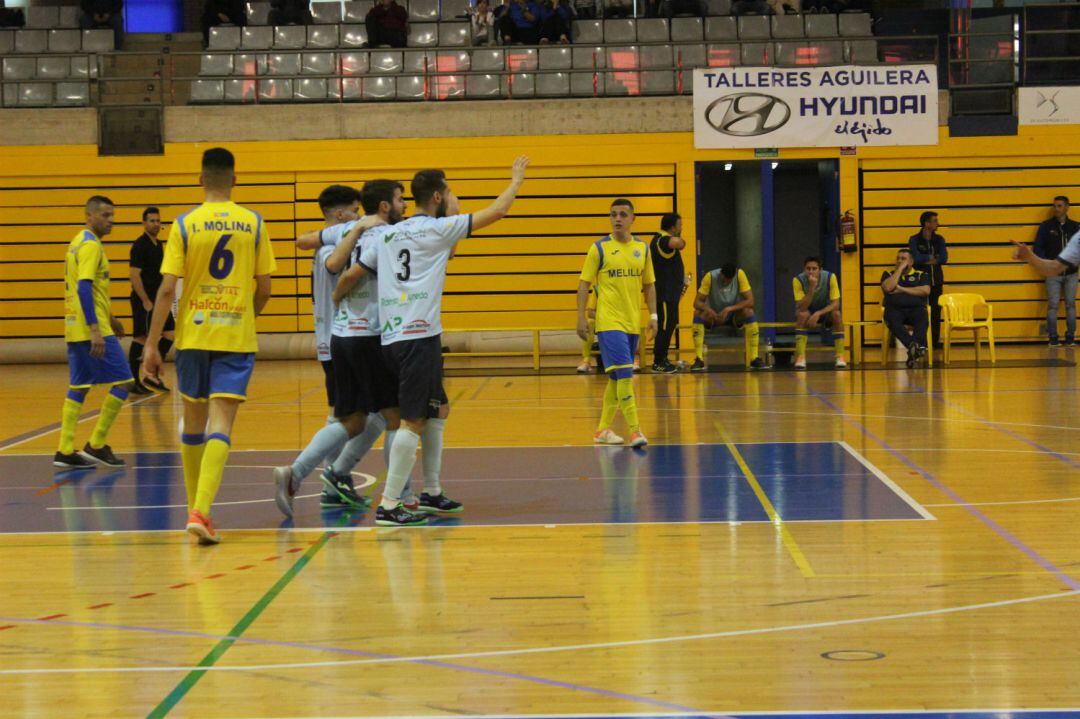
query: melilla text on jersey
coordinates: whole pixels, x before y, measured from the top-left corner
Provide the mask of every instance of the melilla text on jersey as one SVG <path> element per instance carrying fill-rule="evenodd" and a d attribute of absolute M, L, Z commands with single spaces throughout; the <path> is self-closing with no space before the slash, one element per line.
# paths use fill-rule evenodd
<path fill-rule="evenodd" d="M 610 278 L 633 277 L 641 277 L 644 270 L 631 268 L 627 269 L 619 268 L 611 268 L 607 270 L 607 276 Z"/>

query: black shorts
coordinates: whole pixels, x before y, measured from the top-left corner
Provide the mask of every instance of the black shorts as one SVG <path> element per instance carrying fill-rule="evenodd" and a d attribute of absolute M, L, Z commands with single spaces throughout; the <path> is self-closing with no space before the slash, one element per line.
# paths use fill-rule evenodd
<path fill-rule="evenodd" d="M 437 418 L 442 405 L 449 403 L 443 384 L 443 364 L 441 335 L 402 341 L 385 346 L 383 350 L 392 373 L 396 375 L 401 414 L 402 418 L 411 420 Z"/>
<path fill-rule="evenodd" d="M 148 312 L 143 308 L 142 300 L 135 296 L 131 296 L 131 303 L 133 322 L 132 337 L 144 337 L 148 335 L 152 316 L 152 310 Z M 163 332 L 175 331 L 175 323 L 171 310 L 166 320 Z"/>
<path fill-rule="evenodd" d="M 370 413 L 398 406 L 397 379 L 389 369 L 382 353 L 380 338 L 376 336 L 340 337 L 334 335 L 331 339 L 331 350 L 335 387 L 334 417 L 342 419 L 358 412 Z"/>
<path fill-rule="evenodd" d="M 331 360 L 319 361 L 324 372 L 325 384 L 325 388 L 329 407 L 333 408 L 335 405 L 335 398 L 336 394 L 335 389 L 336 384 L 334 374 L 333 363 Z"/>

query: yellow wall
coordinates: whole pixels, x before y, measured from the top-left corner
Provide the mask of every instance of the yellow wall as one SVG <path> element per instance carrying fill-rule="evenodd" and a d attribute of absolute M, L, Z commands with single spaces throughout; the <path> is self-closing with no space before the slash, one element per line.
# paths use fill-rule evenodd
<path fill-rule="evenodd" d="M 328 182 L 358 182 L 378 176 L 405 180 L 422 167 L 444 167 L 466 211 L 481 207 L 503 188 L 513 156 L 524 151 L 534 159 L 530 175 L 511 217 L 463 245 L 451 266 L 444 305 L 447 328 L 535 325 L 572 327 L 576 278 L 587 243 L 607 230 L 606 206 L 616 194 L 631 197 L 639 209 L 636 230 L 643 234 L 656 230 L 660 213 L 676 210 L 683 215 L 685 228 L 694 228 L 694 162 L 754 159 L 749 151 L 694 151 L 688 132 L 609 135 L 228 143 L 239 159 L 237 200 L 264 213 L 281 267 L 261 331 L 290 332 L 311 330 L 308 259 L 295 254 L 290 239 L 320 223 L 315 197 Z M 1080 194 L 1080 126 L 1023 129 L 1019 137 L 950 139 L 943 127 L 939 147 L 862 149 L 857 157 L 840 157 L 841 206 L 861 212 L 864 249 L 842 258 L 843 295 L 847 313 L 877 319 L 877 278 L 895 247 L 913 233 L 921 209 L 939 210 L 943 233 L 954 250 L 946 279 L 953 287 L 981 291 L 1000 304 L 1001 338 L 1037 337 L 1043 288 L 1033 273 L 1008 261 L 1007 238 L 1031 239 L 1054 194 Z M 127 244 L 140 233 L 139 216 L 145 204 L 161 205 L 166 221 L 198 200 L 197 165 L 205 144 L 167 144 L 165 157 L 102 158 L 94 146 L 7 147 L 0 152 L 0 338 L 61 336 L 61 285 L 63 249 L 82 222 L 81 204 L 89 194 L 105 193 L 118 203 L 117 226 L 106 242 L 113 269 L 114 309 L 118 317 L 128 317 Z M 779 160 L 837 157 L 835 150 L 784 150 Z M 693 236 L 684 255 L 692 272 L 696 246 Z M 684 323 L 691 303 L 683 302 Z"/>

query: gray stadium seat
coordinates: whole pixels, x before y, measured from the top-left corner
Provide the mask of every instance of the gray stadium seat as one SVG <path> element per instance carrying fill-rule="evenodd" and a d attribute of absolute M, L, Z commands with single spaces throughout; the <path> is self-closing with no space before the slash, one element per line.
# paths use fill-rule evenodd
<path fill-rule="evenodd" d="M 307 27 L 296 25 L 294 26 L 278 26 L 274 27 L 274 43 L 273 45 L 275 49 L 302 49 L 306 46 L 307 38 Z"/>
<path fill-rule="evenodd" d="M 344 8 L 343 21 L 346 23 L 358 23 L 363 24 L 367 15 L 374 6 L 374 0 L 356 0 L 344 3 Z"/>
<path fill-rule="evenodd" d="M 410 75 L 397 77 L 396 98 L 400 100 L 427 100 L 428 84 L 425 80 L 424 76 Z"/>
<path fill-rule="evenodd" d="M 438 28 L 438 45 L 444 47 L 463 47 L 471 45 L 471 27 L 469 22 L 440 22 Z"/>
<path fill-rule="evenodd" d="M 586 70 L 605 67 L 606 56 L 604 47 L 595 46 L 589 47 L 576 46 L 572 48 L 573 64 L 573 69 L 586 69 Z M 572 78 L 572 83 L 574 82 L 574 78 Z"/>
<path fill-rule="evenodd" d="M 55 92 L 54 105 L 59 106 L 85 106 L 89 104 L 89 84 L 85 82 L 60 82 L 55 85 Z"/>
<path fill-rule="evenodd" d="M 258 80 L 258 98 L 260 102 L 290 102 L 293 98 L 293 83 L 292 79 L 270 78 Z"/>
<path fill-rule="evenodd" d="M 852 64 L 875 64 L 879 62 L 879 58 L 877 41 L 873 40 L 850 40 L 845 42 L 847 61 Z"/>
<path fill-rule="evenodd" d="M 728 16 L 729 17 L 712 17 L 706 18 L 705 25 L 705 40 L 733 40 L 738 38 L 738 34 L 736 18 Z"/>
<path fill-rule="evenodd" d="M 256 89 L 257 81 L 252 79 L 237 79 L 224 81 L 224 101 L 228 103 L 250 103 L 255 101 Z"/>
<path fill-rule="evenodd" d="M 470 75 L 466 77 L 466 96 L 469 98 L 496 98 L 501 96 L 501 85 L 499 76 L 495 75 Z M 474 54 L 474 70 L 476 59 Z"/>
<path fill-rule="evenodd" d="M 472 51 L 471 66 L 472 71 L 502 71 L 505 66 L 504 51 L 501 49 L 477 49 Z"/>
<path fill-rule="evenodd" d="M 28 29 L 51 29 L 59 26 L 59 8 L 56 6 L 31 6 L 23 8 L 25 23 L 24 27 Z"/>
<path fill-rule="evenodd" d="M 212 76 L 224 76 L 231 75 L 233 71 L 233 55 L 229 54 L 203 54 L 201 57 L 199 75 Z"/>
<path fill-rule="evenodd" d="M 536 86 L 536 77 L 534 73 L 528 72 L 522 73 L 513 73 L 503 76 L 500 80 L 500 91 L 503 97 L 510 98 L 529 98 L 535 96 Z"/>
<path fill-rule="evenodd" d="M 307 48 L 332 49 L 339 46 L 339 25 L 312 25 L 307 28 Z"/>
<path fill-rule="evenodd" d="M 562 97 L 569 96 L 570 92 L 570 77 L 569 73 L 560 72 L 556 73 L 541 73 L 536 75 L 536 95 L 540 97 Z M 541 63 L 543 63 L 543 57 L 541 57 Z"/>
<path fill-rule="evenodd" d="M 606 96 L 615 96 L 640 95 L 640 73 L 636 71 L 620 71 L 618 72 L 607 72 L 601 74 L 604 79 L 602 86 L 603 90 L 602 94 Z"/>
<path fill-rule="evenodd" d="M 87 52 L 104 53 L 113 51 L 115 38 L 112 30 L 104 29 L 82 30 L 82 51 Z"/>
<path fill-rule="evenodd" d="M 369 77 L 364 79 L 362 86 L 362 97 L 367 100 L 393 100 L 396 95 L 396 78 L 392 77 Z"/>
<path fill-rule="evenodd" d="M 448 50 L 437 53 L 435 69 L 442 73 L 451 72 L 465 72 L 471 70 L 471 57 L 469 52 L 463 50 L 459 51 Z"/>
<path fill-rule="evenodd" d="M 787 15 L 775 16 L 769 17 L 771 28 L 771 34 L 773 38 L 781 39 L 796 38 L 804 37 L 804 23 L 802 15 L 788 14 Z M 807 15 L 806 18 L 815 17 L 817 15 Z"/>
<path fill-rule="evenodd" d="M 771 38 L 769 18 L 765 16 L 741 16 L 737 18 L 738 35 L 739 39 L 746 40 L 767 40 Z"/>
<path fill-rule="evenodd" d="M 432 96 L 440 100 L 449 99 L 464 99 L 466 90 L 465 85 L 465 76 L 461 75 L 447 75 L 433 78 L 430 85 Z"/>
<path fill-rule="evenodd" d="M 289 76 L 298 75 L 300 71 L 300 55 L 297 53 L 271 53 L 268 56 L 266 75 Z"/>
<path fill-rule="evenodd" d="M 741 54 L 741 50 L 739 45 L 732 43 L 715 43 L 707 45 L 707 67 L 725 67 L 738 66 L 742 64 Z"/>
<path fill-rule="evenodd" d="M 604 72 L 576 72 L 571 74 L 571 96 L 592 96 L 596 95 L 600 96 L 604 95 L 606 81 Z"/>
<path fill-rule="evenodd" d="M 269 25 L 269 15 L 272 8 L 270 2 L 246 2 L 247 16 L 247 23 L 249 26 L 254 25 L 258 26 L 265 25 Z"/>
<path fill-rule="evenodd" d="M 471 3 L 470 0 L 442 0 L 440 6 L 440 20 L 445 21 L 468 18 Z"/>
<path fill-rule="evenodd" d="M 704 37 L 704 23 L 702 19 L 697 17 L 677 17 L 672 19 L 671 24 L 671 40 L 674 42 L 700 42 Z"/>
<path fill-rule="evenodd" d="M 223 80 L 196 80 L 191 83 L 190 101 L 194 103 L 220 103 L 224 100 L 223 93 Z"/>
<path fill-rule="evenodd" d="M 668 42 L 671 38 L 667 18 L 649 18 L 637 20 L 637 42 Z M 690 18 L 695 19 L 700 20 L 700 18 Z"/>
<path fill-rule="evenodd" d="M 837 40 L 811 40 L 809 43 L 809 53 L 814 65 L 836 65 L 844 63 L 844 52 L 843 43 Z"/>
<path fill-rule="evenodd" d="M 705 44 L 687 44 L 685 45 L 678 45 L 673 48 L 673 63 L 676 67 L 681 66 L 684 70 L 689 71 L 695 68 L 700 68 L 707 67 Z M 688 71 L 684 78 L 684 82 L 690 83 L 691 74 Z"/>
<path fill-rule="evenodd" d="M 772 52 L 771 43 L 746 43 L 741 46 L 741 64 L 749 66 L 767 66 L 772 64 Z"/>
<path fill-rule="evenodd" d="M 14 49 L 16 53 L 25 54 L 40 54 L 48 51 L 48 32 L 45 30 L 19 30 L 15 32 L 15 38 Z M 111 31 L 105 31 L 109 33 L 110 39 L 112 36 Z M 22 97 L 20 94 L 20 104 L 22 104 Z"/>
<path fill-rule="evenodd" d="M 15 107 L 18 103 L 18 83 L 8 83 L 2 85 L 3 99 L 2 106 L 9 107 Z"/>
<path fill-rule="evenodd" d="M 834 37 L 838 35 L 837 16 L 833 14 L 808 14 L 804 16 L 805 26 L 805 35 L 810 38 L 823 37 Z"/>
<path fill-rule="evenodd" d="M 213 50 L 232 50 L 240 48 L 241 36 L 241 28 L 233 26 L 216 26 L 209 29 L 208 49 Z M 84 50 L 85 48 L 85 35 L 84 36 Z M 83 31 L 87 33 L 92 31 Z"/>
<path fill-rule="evenodd" d="M 640 68 L 639 48 L 635 46 L 608 46 L 606 49 L 606 68 L 631 71 Z"/>
<path fill-rule="evenodd" d="M 775 55 L 774 64 L 781 66 L 810 65 L 815 63 L 808 62 L 809 58 L 808 50 L 810 45 L 805 41 L 791 40 L 783 40 L 775 43 Z"/>
<path fill-rule="evenodd" d="M 36 63 L 34 58 L 5 57 L 2 62 L 3 78 L 6 80 L 30 80 L 34 78 L 36 74 Z"/>
<path fill-rule="evenodd" d="M 97 78 L 97 62 L 91 63 L 89 56 L 83 55 L 70 58 L 70 76 L 73 78 Z"/>
<path fill-rule="evenodd" d="M 301 74 L 320 75 L 326 75 L 335 74 L 336 70 L 336 58 L 334 53 L 329 52 L 307 53 L 302 53 L 300 69 Z M 297 88 L 298 93 L 300 88 Z"/>
<path fill-rule="evenodd" d="M 707 13 L 711 16 L 722 16 L 731 14 L 731 0 L 707 0 Z"/>
<path fill-rule="evenodd" d="M 604 42 L 604 34 L 602 21 L 598 20 L 574 20 L 572 26 L 573 42 L 576 44 L 600 44 Z"/>
<path fill-rule="evenodd" d="M 378 50 L 370 53 L 369 62 L 370 72 L 380 74 L 395 74 L 401 72 L 403 63 L 402 51 L 394 51 Z M 368 95 L 368 89 L 365 85 L 364 92 L 366 98 Z M 391 92 L 390 97 L 394 94 Z"/>
<path fill-rule="evenodd" d="M 544 47 L 539 50 L 538 57 L 539 69 L 543 70 L 566 69 L 572 68 L 573 64 L 571 49 L 568 47 Z M 540 91 L 540 86 L 545 83 L 542 81 L 543 75 L 538 77 L 538 95 Z M 569 77 L 567 76 L 565 80 L 568 94 L 569 88 Z M 556 85 L 563 81 L 556 81 Z"/>
<path fill-rule="evenodd" d="M 603 42 L 607 44 L 620 43 L 626 44 L 636 42 L 637 38 L 636 31 L 636 21 L 629 18 L 622 19 L 611 19 L 603 21 Z"/>
<path fill-rule="evenodd" d="M 369 70 L 369 56 L 367 52 L 343 52 L 338 55 L 339 70 L 342 75 L 349 75 L 353 76 L 366 75 Z"/>
<path fill-rule="evenodd" d="M 361 24 L 359 25 L 344 25 L 340 26 L 340 47 L 351 48 L 357 48 L 361 47 L 367 43 L 366 25 Z"/>
<path fill-rule="evenodd" d="M 644 45 L 639 48 L 638 56 L 641 68 L 645 69 L 652 68 L 672 68 L 674 64 L 672 45 Z"/>
<path fill-rule="evenodd" d="M 436 23 L 410 22 L 409 27 L 407 45 L 410 47 L 431 47 L 438 45 L 438 26 Z"/>
<path fill-rule="evenodd" d="M 79 20 L 80 8 L 76 5 L 59 6 L 59 19 L 56 28 L 69 29 L 79 29 Z"/>
<path fill-rule="evenodd" d="M 323 78 L 302 78 L 294 81 L 294 88 L 293 99 L 299 101 L 325 101 L 328 96 L 328 82 L 334 82 Z"/>
<path fill-rule="evenodd" d="M 268 56 L 264 53 L 254 53 L 252 54 L 238 54 L 233 57 L 233 75 L 247 77 L 267 74 L 268 62 Z M 228 94 L 228 89 L 226 86 L 226 94 Z M 252 89 L 252 97 L 254 92 Z"/>
<path fill-rule="evenodd" d="M 322 25 L 335 24 L 339 24 L 343 21 L 342 6 L 340 2 L 311 2 L 310 7 L 313 23 Z"/>
<path fill-rule="evenodd" d="M 851 37 L 867 37 L 872 35 L 871 20 L 871 16 L 867 13 L 841 13 L 838 17 L 838 31 L 840 36 Z"/>
<path fill-rule="evenodd" d="M 429 60 L 427 51 L 421 50 L 412 50 L 402 52 L 402 64 L 400 73 L 421 74 L 428 72 L 434 72 L 435 68 L 435 63 L 434 52 Z M 402 88 L 399 83 L 399 90 Z"/>
<path fill-rule="evenodd" d="M 11 30 L 0 30 L 0 55 L 11 54 L 14 50 L 14 39 L 15 33 Z"/>
<path fill-rule="evenodd" d="M 20 83 L 18 86 L 18 105 L 22 107 L 39 107 L 51 105 L 53 100 L 53 88 L 51 84 L 45 83 Z"/>
<path fill-rule="evenodd" d="M 43 79 L 64 79 L 69 77 L 70 69 L 70 61 L 68 57 L 39 57 L 37 60 L 36 77 Z"/>
<path fill-rule="evenodd" d="M 273 47 L 274 31 L 273 27 L 269 26 L 248 26 L 242 29 L 240 48 L 254 50 L 265 50 Z M 216 28 L 211 28 L 211 47 L 213 50 L 213 30 Z"/>
<path fill-rule="evenodd" d="M 346 101 L 358 100 L 362 98 L 362 90 L 363 78 L 344 78 L 340 80 L 330 80 L 328 83 L 328 97 L 334 99 L 338 99 Z"/>
<path fill-rule="evenodd" d="M 675 72 L 671 71 L 642 71 L 640 74 L 640 88 L 641 94 L 654 94 L 666 95 L 675 94 L 676 90 Z"/>
<path fill-rule="evenodd" d="M 408 4 L 408 11 L 410 24 L 413 22 L 436 22 L 439 18 L 439 0 L 411 0 Z"/>
<path fill-rule="evenodd" d="M 529 71 L 538 69 L 538 57 L 537 50 L 533 48 L 510 47 L 506 49 L 506 69 L 513 71 Z"/>
<path fill-rule="evenodd" d="M 54 29 L 49 31 L 48 36 L 48 46 L 49 52 L 56 53 L 78 53 L 81 49 L 81 34 L 79 30 L 73 29 Z"/>

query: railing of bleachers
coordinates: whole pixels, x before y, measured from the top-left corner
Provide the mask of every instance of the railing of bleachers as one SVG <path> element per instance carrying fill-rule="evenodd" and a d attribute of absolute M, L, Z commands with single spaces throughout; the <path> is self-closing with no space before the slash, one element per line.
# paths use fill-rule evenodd
<path fill-rule="evenodd" d="M 1026 4 L 1023 9 L 1021 53 L 1021 83 L 1027 85 L 1080 84 L 1080 3 Z"/>

